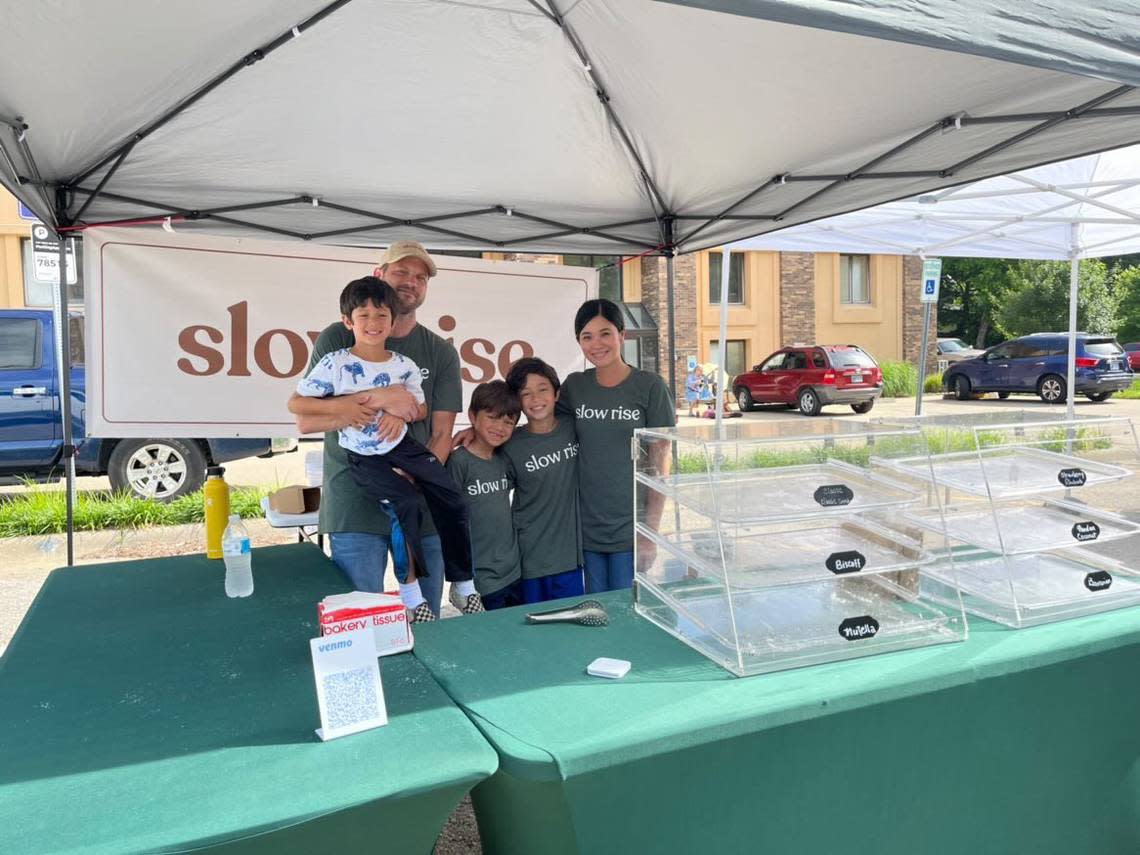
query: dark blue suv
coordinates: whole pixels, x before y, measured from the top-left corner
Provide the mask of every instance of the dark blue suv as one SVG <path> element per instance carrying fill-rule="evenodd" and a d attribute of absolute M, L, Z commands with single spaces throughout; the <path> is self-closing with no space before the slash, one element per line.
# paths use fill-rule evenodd
<path fill-rule="evenodd" d="M 951 364 L 943 375 L 943 386 L 960 400 L 968 400 L 974 393 L 995 392 L 1003 399 L 1014 393 L 1038 394 L 1046 403 L 1063 403 L 1067 398 L 1067 375 L 1068 337 L 1067 333 L 1039 333 L 1011 340 L 991 348 L 978 357 Z M 1111 336 L 1077 333 L 1075 368 L 1076 392 L 1098 402 L 1108 399 L 1114 392 L 1129 388 L 1134 376 L 1123 348 Z"/>

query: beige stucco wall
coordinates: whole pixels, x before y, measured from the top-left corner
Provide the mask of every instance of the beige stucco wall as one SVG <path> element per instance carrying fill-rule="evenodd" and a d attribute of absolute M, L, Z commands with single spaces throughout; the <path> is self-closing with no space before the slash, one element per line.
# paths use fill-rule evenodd
<path fill-rule="evenodd" d="M 0 187 L 0 308 L 19 308 L 24 306 L 21 248 L 20 239 L 30 237 L 30 223 L 18 217 L 17 199 Z"/>
<path fill-rule="evenodd" d="M 903 350 L 902 305 L 903 256 L 875 255 L 870 256 L 870 303 L 863 305 L 843 305 L 840 301 L 839 255 L 834 253 L 820 253 L 815 256 L 816 335 L 818 344 L 854 344 L 870 352 L 878 361 L 902 359 Z"/>
<path fill-rule="evenodd" d="M 730 305 L 728 311 L 726 340 L 745 340 L 746 362 L 750 367 L 778 347 L 780 325 L 779 254 L 775 252 L 747 252 L 745 258 L 743 292 L 744 304 Z M 701 361 L 710 361 L 713 345 L 720 338 L 720 306 L 708 301 L 709 252 L 699 252 L 696 260 L 698 335 Z"/>

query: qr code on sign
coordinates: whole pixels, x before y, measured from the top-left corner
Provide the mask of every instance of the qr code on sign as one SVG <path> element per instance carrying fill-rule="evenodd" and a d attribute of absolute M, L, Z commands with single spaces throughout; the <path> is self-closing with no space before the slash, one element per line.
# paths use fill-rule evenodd
<path fill-rule="evenodd" d="M 373 670 L 366 668 L 330 673 L 323 677 L 323 689 L 326 701 L 327 724 L 330 729 L 344 728 L 375 717 L 378 710 L 378 699 Z"/>

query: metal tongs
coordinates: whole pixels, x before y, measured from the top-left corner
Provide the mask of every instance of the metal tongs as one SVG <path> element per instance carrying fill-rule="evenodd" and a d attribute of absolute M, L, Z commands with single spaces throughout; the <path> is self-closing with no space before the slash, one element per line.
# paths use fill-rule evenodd
<path fill-rule="evenodd" d="M 532 613 L 526 616 L 527 622 L 532 624 L 553 623 L 575 623 L 587 626 L 605 626 L 609 623 L 608 615 L 603 605 L 595 600 L 584 600 L 572 606 L 549 611 Z"/>

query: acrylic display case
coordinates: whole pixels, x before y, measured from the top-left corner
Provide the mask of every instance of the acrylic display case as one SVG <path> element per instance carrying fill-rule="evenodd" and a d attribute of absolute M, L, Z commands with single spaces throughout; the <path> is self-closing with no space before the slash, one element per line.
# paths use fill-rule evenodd
<path fill-rule="evenodd" d="M 903 460 L 911 466 L 928 457 L 924 435 L 917 427 L 890 427 L 838 421 L 797 419 L 766 422 L 748 421 L 725 425 L 719 434 L 715 426 L 639 430 L 635 436 L 635 608 L 643 616 L 734 673 L 741 676 L 963 639 L 967 625 L 950 569 L 928 577 L 923 570 L 948 554 L 946 535 L 937 523 L 919 525 L 905 513 L 929 510 L 925 484 L 908 476 L 899 480 L 882 460 Z"/>
<path fill-rule="evenodd" d="M 1140 459 L 1136 430 L 1128 418 L 1084 417 L 1068 420 L 1049 413 L 1002 413 L 947 417 L 921 417 L 880 424 L 921 427 L 933 455 L 895 458 L 881 461 L 904 485 L 925 491 L 926 502 L 908 508 L 905 515 L 914 525 L 948 533 L 953 573 L 967 611 L 1018 628 L 1140 603 L 1140 480 L 1134 473 Z M 952 582 L 940 559 L 927 566 L 928 573 Z"/>

